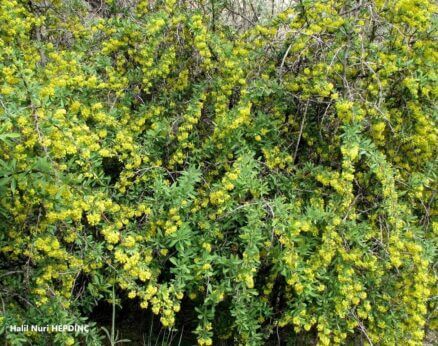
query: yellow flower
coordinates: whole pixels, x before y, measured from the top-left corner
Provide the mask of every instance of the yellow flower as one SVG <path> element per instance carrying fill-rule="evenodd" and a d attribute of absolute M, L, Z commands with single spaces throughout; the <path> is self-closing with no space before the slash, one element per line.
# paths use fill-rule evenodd
<path fill-rule="evenodd" d="M 75 341 L 73 337 L 69 336 L 65 341 L 65 345 L 68 346 L 74 345 Z"/>
<path fill-rule="evenodd" d="M 205 263 L 202 267 L 202 270 L 206 270 L 204 271 L 211 269 L 211 265 L 209 263 Z"/>

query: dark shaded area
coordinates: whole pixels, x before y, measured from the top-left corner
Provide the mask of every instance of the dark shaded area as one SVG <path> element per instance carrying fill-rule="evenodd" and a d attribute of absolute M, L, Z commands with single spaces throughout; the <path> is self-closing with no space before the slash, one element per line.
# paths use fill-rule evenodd
<path fill-rule="evenodd" d="M 171 330 L 162 328 L 159 320 L 159 316 L 153 314 L 150 308 L 146 309 L 141 309 L 139 299 L 129 299 L 124 292 L 117 292 L 116 295 L 120 300 L 121 306 L 116 306 L 115 323 L 116 333 L 120 339 L 129 339 L 130 343 L 122 343 L 122 345 L 161 345 L 179 345 L 183 346 L 196 345 L 196 337 L 191 333 L 196 327 L 197 320 L 193 302 L 186 298 L 182 299 L 181 312 L 176 317 L 175 327 Z M 90 321 L 96 322 L 98 328 L 105 327 L 109 332 L 111 331 L 112 311 L 112 304 L 102 299 L 94 308 L 89 315 Z M 104 331 L 101 329 L 100 334 L 106 336 L 102 343 L 105 345 L 111 345 Z"/>
<path fill-rule="evenodd" d="M 109 158 L 108 157 L 104 157 L 102 161 L 102 165 L 104 173 L 106 176 L 110 177 L 110 184 L 112 185 L 118 180 L 121 173 L 124 167 L 123 163 L 118 160 L 118 159 L 113 157 Z"/>

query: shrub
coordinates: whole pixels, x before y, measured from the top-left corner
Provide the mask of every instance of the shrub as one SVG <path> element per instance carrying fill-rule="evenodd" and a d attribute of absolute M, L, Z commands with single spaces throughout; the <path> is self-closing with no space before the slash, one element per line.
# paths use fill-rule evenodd
<path fill-rule="evenodd" d="M 278 335 L 290 341 L 306 335 L 322 344 L 345 344 L 360 334 L 368 344 L 397 345 L 421 345 L 435 278 L 433 267 L 437 226 L 434 201 L 437 137 L 435 106 L 436 94 L 436 44 L 431 15 L 437 8 L 427 0 L 353 1 L 302 1 L 268 19 L 238 31 L 219 16 L 226 8 L 219 2 L 188 4 L 176 0 L 127 2 L 107 1 L 99 7 L 84 1 L 33 1 L 3 0 L 0 5 L 0 206 L 1 306 L 0 329 L 9 344 L 100 344 L 97 328 L 86 334 L 9 333 L 7 325 L 85 323 L 97 302 L 111 299 L 114 289 L 159 316 L 163 328 L 179 327 L 187 304 L 195 313 L 198 327 L 192 329 L 200 345 L 210 345 L 222 338 L 233 344 L 261 345 Z"/>

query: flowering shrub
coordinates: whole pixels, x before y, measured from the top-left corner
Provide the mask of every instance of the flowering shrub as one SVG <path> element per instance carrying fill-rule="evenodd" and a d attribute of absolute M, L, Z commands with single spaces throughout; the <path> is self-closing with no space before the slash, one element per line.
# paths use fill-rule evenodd
<path fill-rule="evenodd" d="M 223 339 L 232 344 L 261 345 L 280 336 L 292 340 L 306 336 L 322 345 L 348 344 L 358 335 L 368 344 L 395 345 L 422 345 L 426 319 L 435 327 L 432 314 L 435 276 L 432 270 L 438 228 L 433 200 L 438 142 L 435 114 L 437 53 L 431 16 L 438 8 L 427 0 L 352 1 L 318 0 L 301 1 L 277 15 L 239 32 L 220 20 L 221 3 L 214 9 L 200 0 L 197 6 L 171 0 L 153 2 L 142 0 L 128 6 L 120 1 L 105 1 L 97 15 L 86 1 L 39 1 L 3 0 L 0 4 L 0 272 L 1 303 L 0 330 L 8 344 L 100 344 L 97 327 L 87 334 L 29 332 L 21 334 L 7 332 L 10 325 L 90 322 L 88 312 L 100 301 L 110 299 L 113 290 L 158 315 L 163 328 L 178 328 L 185 304 L 195 310 L 198 325 L 192 329 L 199 345 L 211 345 Z"/>

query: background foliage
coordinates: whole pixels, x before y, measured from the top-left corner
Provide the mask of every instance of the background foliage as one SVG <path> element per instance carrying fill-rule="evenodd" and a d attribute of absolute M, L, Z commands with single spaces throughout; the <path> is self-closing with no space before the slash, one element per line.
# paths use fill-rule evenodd
<path fill-rule="evenodd" d="M 162 1 L 2 0 L 0 6 L 0 330 L 7 344 L 100 345 L 103 333 L 96 325 L 89 334 L 8 333 L 8 325 L 93 323 L 93 312 L 104 300 L 124 307 L 135 305 L 157 315 L 163 329 L 194 335 L 200 345 L 226 344 L 261 345 L 278 340 L 291 344 L 347 344 L 359 338 L 364 344 L 421 345 L 426 327 L 435 328 L 435 256 L 437 227 L 435 201 L 437 132 L 435 107 L 437 55 L 434 17 L 437 7 L 427 0 L 301 0 L 285 6 L 224 1 Z"/>

